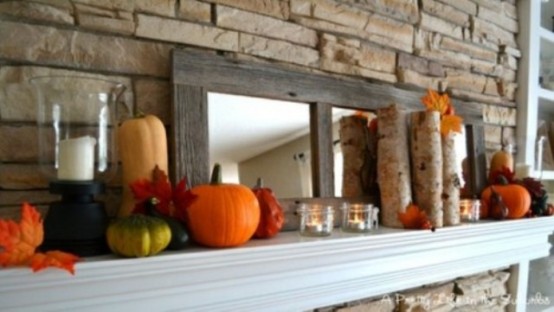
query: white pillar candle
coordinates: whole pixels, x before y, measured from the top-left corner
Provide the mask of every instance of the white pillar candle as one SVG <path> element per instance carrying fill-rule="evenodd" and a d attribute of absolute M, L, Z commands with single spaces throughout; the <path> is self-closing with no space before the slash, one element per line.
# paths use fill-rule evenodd
<path fill-rule="evenodd" d="M 94 180 L 94 145 L 96 144 L 96 140 L 90 136 L 86 136 L 77 138 L 59 141 L 58 160 L 58 169 L 57 176 L 59 180 L 84 181 Z"/>
<path fill-rule="evenodd" d="M 533 175 L 532 168 L 530 165 L 519 163 L 521 164 L 516 164 L 515 169 L 515 178 L 518 179 L 522 179 L 528 177 L 532 177 Z"/>

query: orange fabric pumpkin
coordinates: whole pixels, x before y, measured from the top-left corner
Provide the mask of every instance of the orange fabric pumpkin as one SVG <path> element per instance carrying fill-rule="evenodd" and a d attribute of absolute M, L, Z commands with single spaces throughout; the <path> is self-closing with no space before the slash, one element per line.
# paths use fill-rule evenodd
<path fill-rule="evenodd" d="M 270 238 L 276 235 L 282 228 L 284 221 L 284 214 L 282 208 L 271 189 L 263 187 L 262 179 L 258 178 L 257 184 L 253 189 L 253 191 L 258 200 L 260 207 L 260 222 L 254 234 L 254 238 Z"/>
<path fill-rule="evenodd" d="M 482 216 L 480 217 L 485 218 L 494 211 L 494 207 L 490 207 L 491 198 L 493 190 L 501 196 L 503 203 L 507 206 L 508 212 L 506 218 L 511 219 L 523 218 L 530 209 L 531 199 L 529 192 L 522 186 L 515 184 L 505 184 L 507 185 L 497 184 L 497 185 L 486 187 L 482 193 L 481 200 L 482 208 L 481 210 Z"/>
<path fill-rule="evenodd" d="M 237 184 L 221 184 L 221 168 L 219 164 L 215 164 L 211 183 L 194 187 L 191 191 L 198 198 L 186 209 L 187 217 L 187 226 L 193 239 L 200 244 L 211 247 L 232 247 L 244 244 L 250 239 L 256 230 L 260 219 L 260 210 L 257 198 L 249 187 Z"/>

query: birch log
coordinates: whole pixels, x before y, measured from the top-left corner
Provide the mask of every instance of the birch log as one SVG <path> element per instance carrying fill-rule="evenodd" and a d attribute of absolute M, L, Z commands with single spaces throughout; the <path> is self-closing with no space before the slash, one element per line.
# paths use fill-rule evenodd
<path fill-rule="evenodd" d="M 371 139 L 371 134 L 368 128 L 368 122 L 367 118 L 358 116 L 341 117 L 339 130 L 341 147 L 343 158 L 342 197 L 355 197 L 367 195 L 371 195 L 376 179 L 376 154 L 372 156 Z"/>
<path fill-rule="evenodd" d="M 455 139 L 456 133 L 451 132 L 446 136 L 442 136 L 442 149 L 443 171 L 443 180 L 442 199 L 444 215 L 443 221 L 445 226 L 456 225 L 460 223 L 460 181 L 458 175 L 457 164 L 457 160 L 455 148 Z"/>
<path fill-rule="evenodd" d="M 410 168 L 408 143 L 407 114 L 405 111 L 399 109 L 398 105 L 392 105 L 389 107 L 378 110 L 378 145 L 377 152 L 378 182 L 380 190 L 381 206 L 381 221 L 384 226 L 399 228 L 403 227 L 398 218 L 398 213 L 405 211 L 412 198 L 411 187 Z"/>
<path fill-rule="evenodd" d="M 430 221 L 434 227 L 443 227 L 443 213 L 441 196 L 442 192 L 443 169 L 442 156 L 440 126 L 440 114 L 436 111 L 423 111 L 421 112 L 413 112 L 411 116 L 411 145 L 412 167 L 414 198 L 415 203 L 426 213 Z"/>

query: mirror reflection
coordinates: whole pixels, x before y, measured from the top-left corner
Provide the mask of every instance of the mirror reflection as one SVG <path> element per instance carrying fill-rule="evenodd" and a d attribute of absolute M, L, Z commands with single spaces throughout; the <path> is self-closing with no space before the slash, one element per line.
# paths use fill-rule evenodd
<path fill-rule="evenodd" d="M 254 186 L 258 177 L 262 178 L 266 186 L 271 188 L 278 198 L 311 197 L 312 192 L 309 126 L 309 104 L 289 102 L 217 93 L 208 93 L 209 139 L 210 161 L 211 167 L 216 162 L 222 164 L 223 170 L 223 181 L 227 183 L 239 183 L 249 186 Z"/>

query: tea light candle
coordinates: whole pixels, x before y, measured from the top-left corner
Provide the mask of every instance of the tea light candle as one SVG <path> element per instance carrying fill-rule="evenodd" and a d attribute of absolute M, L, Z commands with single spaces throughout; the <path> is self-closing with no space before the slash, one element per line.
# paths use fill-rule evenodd
<path fill-rule="evenodd" d="M 367 227 L 363 220 L 359 220 L 355 219 L 353 220 L 349 220 L 348 223 L 348 227 L 350 230 L 354 230 L 358 231 L 365 230 Z"/>
<path fill-rule="evenodd" d="M 343 231 L 350 232 L 367 232 L 371 231 L 372 227 L 373 219 L 373 205 L 357 204 L 344 204 L 343 209 L 343 216 L 342 227 Z"/>
<path fill-rule="evenodd" d="M 85 136 L 83 137 L 63 140 L 59 142 L 58 149 L 58 167 L 57 176 L 59 180 L 82 181 L 89 181 L 94 179 L 94 146 L 96 143 L 95 139 L 89 136 Z"/>
<path fill-rule="evenodd" d="M 305 227 L 305 231 L 312 233 L 321 233 L 323 230 L 323 224 L 320 222 L 310 222 L 312 223 L 307 223 Z"/>

